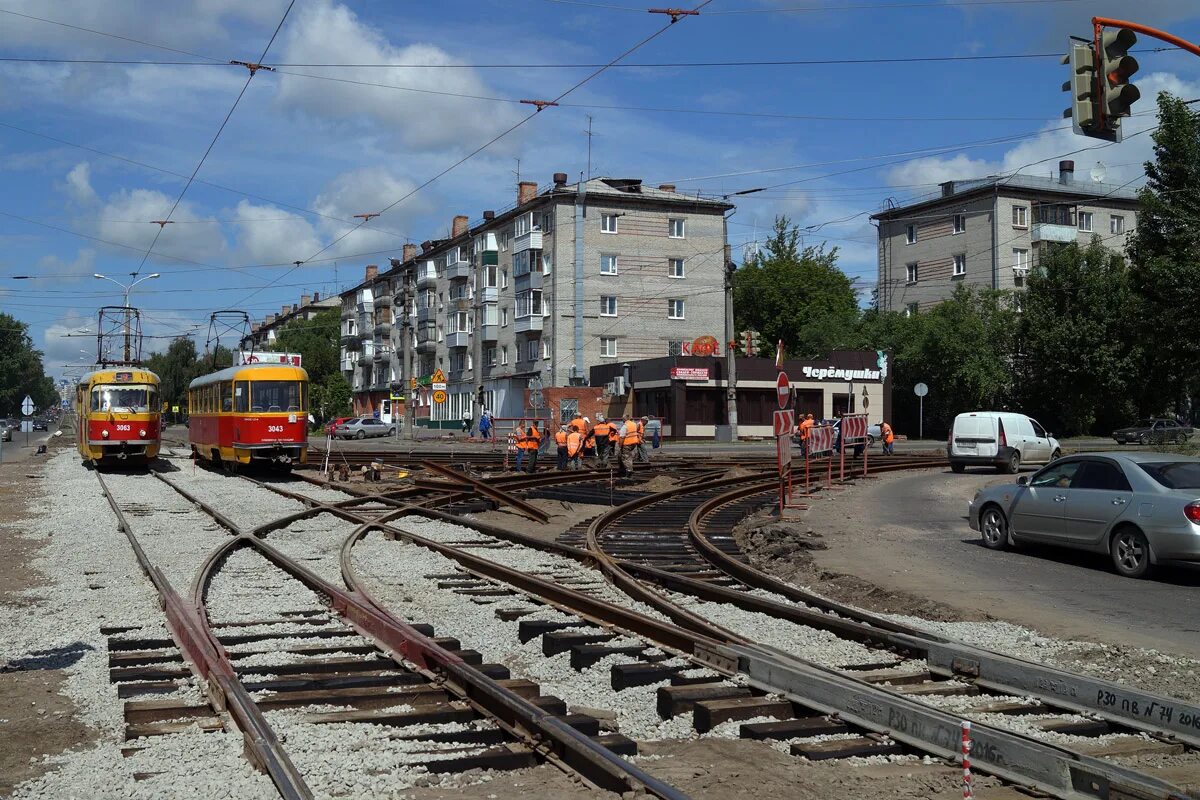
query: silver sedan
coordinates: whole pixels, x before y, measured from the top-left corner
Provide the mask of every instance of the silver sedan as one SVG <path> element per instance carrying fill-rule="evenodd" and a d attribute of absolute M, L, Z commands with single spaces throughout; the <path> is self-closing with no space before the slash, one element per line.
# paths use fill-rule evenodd
<path fill-rule="evenodd" d="M 981 532 L 983 546 L 997 550 L 1026 543 L 1049 544 L 1110 555 L 1117 573 L 1130 577 L 1144 577 L 1154 565 L 1166 561 L 1200 562 L 1200 458 L 1161 453 L 1090 453 L 1056 460 L 1031 476 L 1018 477 L 1017 482 L 986 487 L 978 492 L 969 507 L 970 528 Z"/>

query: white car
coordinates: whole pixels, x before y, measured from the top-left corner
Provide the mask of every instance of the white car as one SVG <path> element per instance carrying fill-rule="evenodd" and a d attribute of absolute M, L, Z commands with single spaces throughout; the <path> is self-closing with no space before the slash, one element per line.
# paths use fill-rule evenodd
<path fill-rule="evenodd" d="M 1060 443 L 1035 420 L 1023 414 L 1010 412 L 977 411 L 959 414 L 955 419 L 948 437 L 947 453 L 953 472 L 960 473 L 968 466 L 992 466 L 1001 472 L 1016 473 L 1023 464 L 1046 464 L 1061 457 Z"/>

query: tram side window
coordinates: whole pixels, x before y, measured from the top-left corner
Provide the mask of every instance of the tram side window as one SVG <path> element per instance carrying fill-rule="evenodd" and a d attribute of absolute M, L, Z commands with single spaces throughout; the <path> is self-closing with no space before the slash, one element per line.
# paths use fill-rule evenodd
<path fill-rule="evenodd" d="M 228 413 L 233 411 L 233 383 L 229 381 L 220 382 L 220 411 Z"/>
<path fill-rule="evenodd" d="M 245 381 L 239 381 L 234 384 L 234 401 L 235 411 L 239 413 L 245 413 L 249 411 L 249 397 L 250 391 L 249 382 Z"/>
<path fill-rule="evenodd" d="M 266 412 L 293 412 L 302 411 L 302 381 L 253 381 L 252 386 L 252 410 Z"/>

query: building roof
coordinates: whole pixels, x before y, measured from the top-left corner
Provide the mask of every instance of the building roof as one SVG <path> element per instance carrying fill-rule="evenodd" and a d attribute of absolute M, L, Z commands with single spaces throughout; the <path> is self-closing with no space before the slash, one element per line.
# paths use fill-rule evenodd
<path fill-rule="evenodd" d="M 1116 206 L 1126 207 L 1137 203 L 1137 191 L 1127 186 L 1071 179 L 1065 182 L 1057 178 L 1018 174 L 1007 176 L 994 176 L 941 183 L 941 194 L 936 197 L 888 209 L 872 215 L 871 219 L 886 220 L 905 215 L 916 209 L 923 209 L 956 203 L 996 191 L 1001 193 L 1042 194 L 1058 195 L 1075 200 L 1104 200 Z"/>

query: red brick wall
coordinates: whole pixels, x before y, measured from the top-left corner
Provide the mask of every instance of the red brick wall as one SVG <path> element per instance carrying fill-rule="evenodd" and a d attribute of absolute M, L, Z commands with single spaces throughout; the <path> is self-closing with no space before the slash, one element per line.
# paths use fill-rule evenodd
<path fill-rule="evenodd" d="M 548 408 L 550 417 L 556 421 L 560 419 L 560 407 L 562 399 L 573 399 L 578 401 L 579 414 L 590 418 L 594 422 L 598 413 L 608 415 L 607 406 L 602 399 L 602 387 L 547 387 L 542 390 L 544 406 Z M 529 406 L 529 390 L 525 391 L 525 405 Z"/>

